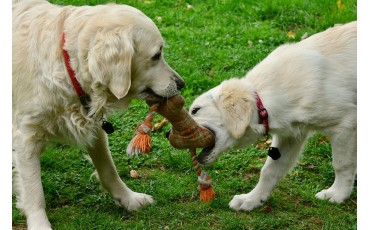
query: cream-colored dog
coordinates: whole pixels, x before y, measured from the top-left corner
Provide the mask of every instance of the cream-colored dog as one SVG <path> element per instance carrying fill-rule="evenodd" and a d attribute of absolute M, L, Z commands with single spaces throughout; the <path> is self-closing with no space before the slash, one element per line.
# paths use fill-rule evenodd
<path fill-rule="evenodd" d="M 13 1 L 13 89 L 13 141 L 14 187 L 17 194 L 17 207 L 23 211 L 27 218 L 28 228 L 38 230 L 51 228 L 45 212 L 45 203 L 41 179 L 40 155 L 50 141 L 62 141 L 85 147 L 97 170 L 101 183 L 112 195 L 117 202 L 129 210 L 135 210 L 154 201 L 152 197 L 145 194 L 133 192 L 120 179 L 110 154 L 106 135 L 102 129 L 102 117 L 117 109 L 124 111 L 133 98 L 143 98 L 150 93 L 165 97 L 170 97 L 176 94 L 184 85 L 183 79 L 164 61 L 162 53 L 164 42 L 158 29 L 150 19 L 137 9 L 128 6 L 111 4 L 98 6 L 64 7 L 53 5 L 43 0 L 26 0 L 24 1 Z M 68 63 L 85 96 L 85 100 L 81 102 L 67 70 Z M 65 58 L 66 53 L 69 57 Z"/>
<path fill-rule="evenodd" d="M 332 164 L 335 170 L 335 180 L 332 186 L 316 194 L 317 198 L 339 203 L 350 197 L 356 173 L 356 143 L 357 123 L 356 119 L 357 101 L 356 84 L 357 74 L 356 69 L 357 23 L 353 22 L 345 25 L 334 27 L 310 37 L 298 43 L 280 46 L 241 79 L 234 78 L 223 82 L 218 86 L 198 97 L 191 105 L 190 112 L 196 121 L 202 125 L 214 131 L 216 138 L 215 147 L 204 149 L 198 157 L 198 161 L 203 164 L 211 164 L 218 158 L 221 153 L 231 148 L 239 148 L 252 144 L 267 132 L 272 135 L 271 153 L 273 158 L 278 158 L 279 152 L 282 156 L 275 161 L 269 156 L 261 172 L 260 178 L 256 187 L 249 193 L 234 196 L 229 205 L 231 209 L 249 211 L 263 204 L 268 198 L 273 188 L 295 163 L 311 130 L 321 130 L 330 136 L 333 159 Z"/>

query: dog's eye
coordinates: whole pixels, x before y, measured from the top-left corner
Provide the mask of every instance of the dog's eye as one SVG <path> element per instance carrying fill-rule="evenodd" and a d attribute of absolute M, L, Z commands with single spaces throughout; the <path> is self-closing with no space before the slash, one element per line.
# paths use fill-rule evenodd
<path fill-rule="evenodd" d="M 159 52 L 155 54 L 151 59 L 154 61 L 155 61 L 159 60 L 161 56 L 161 52 Z"/>
<path fill-rule="evenodd" d="M 195 107 L 197 108 L 193 108 L 191 112 L 192 115 L 195 115 L 200 109 L 200 107 Z"/>

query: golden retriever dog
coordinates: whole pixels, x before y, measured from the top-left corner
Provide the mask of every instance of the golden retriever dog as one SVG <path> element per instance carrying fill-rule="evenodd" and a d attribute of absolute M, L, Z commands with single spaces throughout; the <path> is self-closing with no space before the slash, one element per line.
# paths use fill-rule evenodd
<path fill-rule="evenodd" d="M 213 131 L 216 137 L 215 146 L 203 149 L 197 159 L 201 164 L 210 165 L 218 158 L 221 153 L 233 148 L 240 148 L 245 147 L 255 142 L 267 133 L 272 135 L 272 143 L 269 149 L 269 155 L 262 169 L 259 181 L 255 188 L 247 194 L 235 195 L 229 204 L 230 209 L 248 211 L 260 206 L 267 200 L 271 192 L 280 179 L 294 166 L 310 132 L 314 130 L 319 130 L 327 134 L 330 138 L 333 159 L 332 164 L 335 170 L 335 180 L 331 187 L 316 194 L 317 198 L 332 202 L 341 203 L 351 195 L 357 168 L 356 144 L 357 136 L 357 122 L 356 118 L 357 108 L 357 66 L 357 22 L 352 22 L 347 24 L 334 27 L 294 44 L 281 45 L 242 78 L 234 78 L 227 80 L 195 99 L 190 108 L 190 113 L 197 122 Z"/>
<path fill-rule="evenodd" d="M 152 21 L 140 11 L 130 6 L 113 4 L 94 6 L 57 6 L 43 0 L 14 0 L 13 5 L 12 81 L 13 105 L 13 183 L 17 196 L 17 207 L 26 215 L 28 229 L 51 229 L 45 210 L 45 202 L 41 180 L 40 155 L 50 141 L 59 141 L 84 147 L 90 156 L 97 171 L 101 183 L 111 194 L 118 204 L 130 210 L 135 210 L 154 202 L 151 196 L 130 190 L 118 175 L 109 150 L 106 133 L 102 129 L 102 123 L 106 124 L 105 116 L 117 110 L 124 111 L 133 98 L 143 99 L 151 93 L 161 97 L 170 97 L 177 94 L 184 85 L 184 81 L 163 59 L 164 41 L 158 29 Z M 81 98 L 78 91 L 82 92 Z"/>

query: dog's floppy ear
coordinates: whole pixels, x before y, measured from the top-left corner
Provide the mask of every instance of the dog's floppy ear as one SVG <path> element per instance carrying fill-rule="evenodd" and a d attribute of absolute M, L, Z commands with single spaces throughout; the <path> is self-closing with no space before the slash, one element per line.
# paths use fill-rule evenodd
<path fill-rule="evenodd" d="M 235 78 L 222 82 L 221 89 L 219 97 L 217 101 L 217 105 L 219 110 L 222 121 L 228 131 L 233 137 L 238 139 L 242 137 L 245 133 L 246 129 L 250 123 L 251 117 L 252 108 L 254 99 L 250 97 L 246 88 L 240 81 L 240 80 Z"/>
<path fill-rule="evenodd" d="M 94 79 L 107 86 L 117 99 L 123 98 L 129 91 L 131 84 L 131 63 L 134 52 L 133 42 L 130 33 L 121 31 L 99 31 L 95 38 L 95 43 L 88 55 L 88 64 L 90 73 Z"/>

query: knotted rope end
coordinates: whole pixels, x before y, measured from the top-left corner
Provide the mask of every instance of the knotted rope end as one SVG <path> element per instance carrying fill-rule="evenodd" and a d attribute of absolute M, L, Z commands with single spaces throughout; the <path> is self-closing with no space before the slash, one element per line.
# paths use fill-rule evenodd
<path fill-rule="evenodd" d="M 141 153 L 149 153 L 151 148 L 151 142 L 150 135 L 149 135 L 153 127 L 152 121 L 153 119 L 154 114 L 158 107 L 158 105 L 153 105 L 150 109 L 148 114 L 143 122 L 137 126 L 136 130 L 135 128 L 134 136 L 131 140 L 126 150 L 127 154 L 132 157 L 133 156 L 137 156 Z"/>
<path fill-rule="evenodd" d="M 207 175 L 206 179 L 204 182 L 199 180 L 199 178 L 198 177 L 198 182 L 200 183 L 198 188 L 200 189 L 200 200 L 207 203 L 211 201 L 215 196 L 215 193 L 212 186 L 212 181 L 210 177 L 210 176 Z M 203 170 L 202 173 L 204 173 Z"/>
<path fill-rule="evenodd" d="M 198 188 L 200 191 L 200 200 L 207 203 L 211 201 L 215 196 L 215 193 L 212 186 L 212 180 L 210 176 L 204 171 L 202 171 L 196 159 L 196 150 L 191 148 L 190 152 L 192 159 L 192 161 L 193 167 L 198 176 L 198 181 L 199 185 Z"/>

